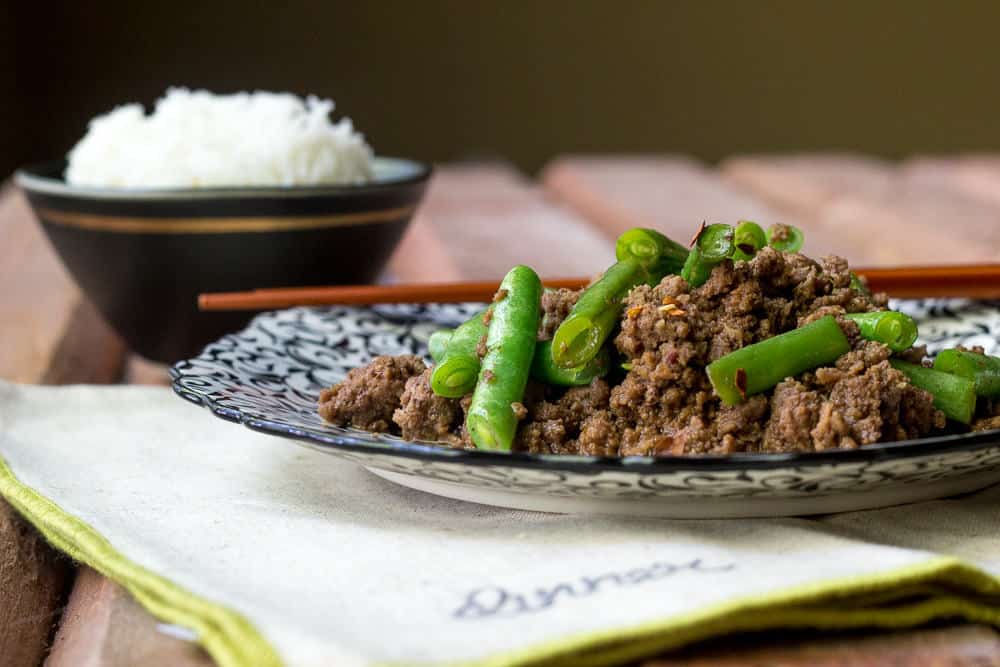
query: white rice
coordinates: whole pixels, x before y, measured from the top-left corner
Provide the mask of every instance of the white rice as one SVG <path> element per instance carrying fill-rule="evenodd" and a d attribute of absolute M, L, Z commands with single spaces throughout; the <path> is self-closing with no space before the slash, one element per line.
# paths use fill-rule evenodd
<path fill-rule="evenodd" d="M 292 94 L 262 92 L 215 95 L 207 91 L 172 88 L 156 103 L 154 112 L 147 117 L 141 104 L 127 104 L 91 121 L 86 135 L 68 154 L 67 182 L 76 185 L 121 188 L 187 188 L 231 186 L 280 186 L 361 183 L 372 179 L 372 150 L 346 117 L 334 124 L 328 119 L 335 103 L 311 97 L 304 100 Z"/>

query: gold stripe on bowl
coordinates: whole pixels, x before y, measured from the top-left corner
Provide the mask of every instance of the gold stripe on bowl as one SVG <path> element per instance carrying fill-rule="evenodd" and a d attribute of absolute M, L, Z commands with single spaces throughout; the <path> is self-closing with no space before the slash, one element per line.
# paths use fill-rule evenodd
<path fill-rule="evenodd" d="M 417 207 L 412 205 L 383 210 L 313 216 L 170 218 L 136 218 L 89 214 L 39 208 L 37 213 L 46 222 L 92 230 L 126 233 L 169 234 L 192 234 L 291 231 L 394 221 L 409 217 Z"/>

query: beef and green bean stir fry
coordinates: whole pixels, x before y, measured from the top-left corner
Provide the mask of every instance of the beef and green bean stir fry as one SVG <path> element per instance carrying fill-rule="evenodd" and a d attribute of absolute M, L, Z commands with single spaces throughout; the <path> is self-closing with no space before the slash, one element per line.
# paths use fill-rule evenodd
<path fill-rule="evenodd" d="M 984 355 L 982 348 L 945 350 L 930 361 L 924 347 L 914 347 L 918 327 L 910 317 L 887 309 L 885 294 L 872 294 L 842 258 L 830 256 L 817 261 L 802 254 L 803 232 L 785 224 L 765 229 L 753 222 L 702 225 L 687 247 L 651 229 L 630 229 L 616 241 L 616 262 L 583 290 L 547 290 L 531 267 L 511 268 L 489 306 L 455 329 L 435 332 L 429 339 L 430 367 L 418 356 L 379 357 L 320 394 L 319 414 L 333 424 L 396 434 L 405 438 L 487 450 L 610 456 L 799 452 L 856 448 L 874 443 L 916 438 L 947 430 L 1000 428 L 1000 358 Z"/>

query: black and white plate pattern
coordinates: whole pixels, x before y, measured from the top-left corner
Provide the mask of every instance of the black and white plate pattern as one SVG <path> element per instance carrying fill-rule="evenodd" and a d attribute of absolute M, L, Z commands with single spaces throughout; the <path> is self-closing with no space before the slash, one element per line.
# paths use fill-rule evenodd
<path fill-rule="evenodd" d="M 968 492 L 1000 481 L 1000 432 L 953 435 L 839 451 L 804 454 L 737 455 L 721 457 L 610 458 L 496 453 L 458 450 L 431 443 L 408 442 L 398 437 L 330 426 L 316 414 L 318 392 L 379 354 L 426 354 L 426 340 L 437 327 L 454 326 L 475 313 L 478 304 L 438 305 L 403 304 L 368 308 L 299 308 L 261 314 L 245 330 L 210 345 L 197 357 L 172 367 L 173 388 L 179 396 L 209 409 L 217 416 L 265 433 L 286 437 L 357 463 L 386 478 L 425 491 L 476 502 L 543 511 L 612 513 L 682 517 L 773 516 L 836 512 L 885 506 Z M 959 344 L 980 345 L 993 354 L 1000 348 L 1000 304 L 961 300 L 898 301 L 892 306 L 919 319 L 922 342 L 933 352 Z"/>

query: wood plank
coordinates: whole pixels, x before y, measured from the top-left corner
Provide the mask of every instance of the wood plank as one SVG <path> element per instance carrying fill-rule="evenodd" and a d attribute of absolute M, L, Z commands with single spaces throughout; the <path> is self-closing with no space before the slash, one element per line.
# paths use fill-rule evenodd
<path fill-rule="evenodd" d="M 631 227 L 640 226 L 656 228 L 676 240 L 686 243 L 700 222 L 734 222 L 740 219 L 751 219 L 766 225 L 777 221 L 797 225 L 806 230 L 810 251 L 816 255 L 835 254 L 857 257 L 863 249 L 856 243 L 849 243 L 842 235 L 830 233 L 793 210 L 776 208 L 766 199 L 726 181 L 707 168 L 686 158 L 668 157 L 659 158 L 593 157 L 571 156 L 557 160 L 544 169 L 542 178 L 547 191 L 604 230 L 610 238 Z"/>
<path fill-rule="evenodd" d="M 414 226 L 413 235 L 404 242 L 390 265 L 396 279 L 408 282 L 465 279 L 499 279 L 515 264 L 529 264 L 544 276 L 592 275 L 613 260 L 613 247 L 603 235 L 571 211 L 547 200 L 540 188 L 530 183 L 508 165 L 488 164 L 438 167 Z"/>
<path fill-rule="evenodd" d="M 892 190 L 893 174 L 891 165 L 878 159 L 850 154 L 803 154 L 799 155 L 779 155 L 739 156 L 727 159 L 720 166 L 720 172 L 727 181 L 762 199 L 778 210 L 808 218 L 838 197 L 846 195 L 880 198 Z"/>
<path fill-rule="evenodd" d="M 943 666 L 1000 667 L 1000 635 L 987 626 L 970 625 L 863 636 L 853 634 L 836 637 L 797 636 L 789 640 L 788 633 L 769 633 L 736 640 L 714 640 L 678 652 L 673 656 L 646 662 L 643 667 L 757 667 L 763 665 L 771 667 L 873 667 L 881 665 L 905 665 L 909 667 L 939 667 Z"/>
<path fill-rule="evenodd" d="M 938 264 L 997 261 L 1000 257 L 1000 208 L 969 198 L 905 175 L 907 171 L 872 159 L 854 156 L 806 156 L 743 156 L 726 160 L 719 170 L 728 181 L 809 222 L 806 228 L 809 233 L 821 232 L 842 238 L 845 244 L 855 249 L 848 257 L 858 264 L 874 265 L 915 264 Z"/>
<path fill-rule="evenodd" d="M 149 360 L 135 354 L 130 354 L 127 359 L 123 376 L 123 383 L 128 384 L 162 386 L 170 386 L 169 367 L 165 364 Z"/>
<path fill-rule="evenodd" d="M 0 284 L 10 287 L 0 293 L 0 377 L 19 382 L 114 382 L 120 374 L 124 347 L 74 285 L 37 226 L 23 196 L 8 185 L 0 189 Z M 0 619 L 0 656 L 16 656 L 27 664 L 37 664 L 47 647 L 53 621 L 58 618 L 64 599 L 69 566 L 32 530 L 13 518 L 16 512 L 0 500 Z"/>
<path fill-rule="evenodd" d="M 1000 155 L 980 154 L 949 157 L 916 157 L 904 162 L 900 169 L 900 177 L 908 187 L 919 190 L 964 196 L 1000 208 Z"/>
<path fill-rule="evenodd" d="M 169 627 L 165 627 L 138 605 L 127 591 L 88 567 L 81 567 L 67 605 L 50 654 L 45 663 L 45 667 L 129 667 L 135 665 L 174 667 L 209 667 L 215 663 L 195 642 L 177 637 Z"/>
<path fill-rule="evenodd" d="M 728 186 L 699 163 L 684 157 L 614 157 L 573 156 L 555 160 L 543 170 L 541 180 L 548 192 L 603 228 L 612 237 L 633 226 L 654 227 L 675 238 L 688 240 L 702 220 L 710 222 L 728 222 L 743 218 L 768 220 L 774 217 L 774 211 L 763 202 Z"/>
<path fill-rule="evenodd" d="M 32 528 L 7 503 L 0 501 L 0 656 L 5 667 L 34 667 L 42 661 L 66 597 L 73 573 L 72 564 L 49 547 Z"/>
<path fill-rule="evenodd" d="M 400 244 L 390 259 L 389 266 L 390 281 L 421 283 L 428 282 L 444 282 L 460 280 L 462 276 L 461 270 L 448 250 L 446 243 L 436 235 L 433 224 L 422 209 L 415 217 Z"/>

